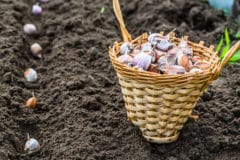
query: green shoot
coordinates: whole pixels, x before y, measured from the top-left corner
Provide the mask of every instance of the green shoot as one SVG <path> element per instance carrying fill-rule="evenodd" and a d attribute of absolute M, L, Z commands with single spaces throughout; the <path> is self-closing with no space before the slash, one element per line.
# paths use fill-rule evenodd
<path fill-rule="evenodd" d="M 219 41 L 217 46 L 216 51 L 219 53 L 223 45 L 224 39 L 223 35 L 222 34 L 220 41 Z"/>
<path fill-rule="evenodd" d="M 220 41 L 218 43 L 216 50 L 219 54 L 220 56 L 221 61 L 225 56 L 229 50 L 231 46 L 231 42 L 229 34 L 228 29 L 225 29 L 224 31 L 224 35 L 222 35 Z M 232 57 L 229 61 L 228 63 L 233 64 L 240 64 L 240 50 L 238 50 Z M 225 43 L 225 47 L 224 45 Z"/>
<path fill-rule="evenodd" d="M 101 7 L 100 13 L 103 14 L 104 14 L 106 9 L 104 8 L 106 7 Z"/>

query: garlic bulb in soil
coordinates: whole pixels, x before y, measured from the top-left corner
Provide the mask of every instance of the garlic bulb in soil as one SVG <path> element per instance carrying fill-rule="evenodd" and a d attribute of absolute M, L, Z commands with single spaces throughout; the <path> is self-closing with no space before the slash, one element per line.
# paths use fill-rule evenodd
<path fill-rule="evenodd" d="M 34 69 L 30 68 L 26 70 L 25 69 L 24 75 L 25 79 L 29 82 L 33 82 L 37 80 L 37 73 Z"/>
<path fill-rule="evenodd" d="M 34 96 L 30 98 L 29 98 L 26 103 L 26 106 L 29 108 L 34 109 L 36 107 L 37 101 L 36 97 Z"/>
<path fill-rule="evenodd" d="M 125 64 L 129 64 L 130 63 L 131 64 L 133 60 L 133 59 L 130 55 L 126 54 L 120 56 L 116 59 L 119 61 Z"/>
<path fill-rule="evenodd" d="M 41 51 L 42 53 L 42 47 L 37 43 L 35 43 L 31 45 L 30 49 L 31 53 L 34 57 L 41 58 L 42 58 L 42 56 Z"/>
<path fill-rule="evenodd" d="M 151 64 L 152 60 L 152 56 L 149 55 L 143 52 L 142 52 L 138 54 L 134 57 L 133 58 L 133 62 L 132 62 L 134 66 L 139 66 L 137 67 L 146 71 L 147 69 L 148 71 L 148 69 Z"/>
<path fill-rule="evenodd" d="M 129 42 L 124 42 L 120 47 L 120 52 L 122 55 L 125 54 L 130 54 L 133 48 L 132 44 Z"/>
<path fill-rule="evenodd" d="M 37 16 L 42 14 L 42 10 L 41 6 L 38 5 L 40 4 L 36 4 L 32 6 L 32 13 L 33 15 L 37 15 Z"/>
<path fill-rule="evenodd" d="M 24 32 L 25 33 L 29 35 L 36 34 L 37 30 L 35 26 L 36 25 L 30 24 L 25 24 L 23 28 Z"/>
<path fill-rule="evenodd" d="M 27 153 L 32 153 L 38 151 L 40 149 L 40 145 L 38 141 L 36 139 L 32 138 L 28 138 L 27 142 L 26 140 L 24 151 L 29 152 Z"/>

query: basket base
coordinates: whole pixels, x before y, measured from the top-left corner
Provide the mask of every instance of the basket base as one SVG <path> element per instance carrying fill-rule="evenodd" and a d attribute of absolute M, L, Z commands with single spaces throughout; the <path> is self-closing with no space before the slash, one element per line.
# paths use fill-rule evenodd
<path fill-rule="evenodd" d="M 177 133 L 173 136 L 169 137 L 164 137 L 162 138 L 158 137 L 154 137 L 143 135 L 146 140 L 153 143 L 163 144 L 164 143 L 170 143 L 177 140 L 179 136 L 179 132 Z"/>

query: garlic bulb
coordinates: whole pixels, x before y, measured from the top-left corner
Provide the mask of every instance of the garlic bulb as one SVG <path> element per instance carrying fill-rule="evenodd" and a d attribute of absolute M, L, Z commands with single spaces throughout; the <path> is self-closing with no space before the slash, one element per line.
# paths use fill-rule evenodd
<path fill-rule="evenodd" d="M 129 64 L 130 63 L 131 64 L 133 60 L 133 59 L 130 55 L 126 54 L 120 56 L 116 59 L 119 61 L 125 64 Z"/>
<path fill-rule="evenodd" d="M 149 35 L 148 38 L 148 42 L 154 45 L 155 43 L 156 45 L 156 39 L 157 37 L 161 37 L 161 34 L 157 33 L 153 33 Z"/>
<path fill-rule="evenodd" d="M 38 141 L 37 140 L 33 138 L 29 138 L 29 137 L 28 135 L 28 140 L 26 141 L 24 151 L 29 152 L 27 153 L 32 153 L 38 151 L 40 149 L 40 145 Z"/>
<path fill-rule="evenodd" d="M 34 15 L 38 15 L 37 16 L 42 14 L 42 8 L 38 5 L 40 4 L 36 4 L 32 6 L 32 12 Z"/>
<path fill-rule="evenodd" d="M 141 45 L 141 51 L 144 52 L 151 52 L 153 49 L 151 44 L 149 43 L 145 43 Z"/>
<path fill-rule="evenodd" d="M 31 53 L 34 57 L 41 58 L 42 58 L 42 53 L 41 55 L 42 49 L 43 48 L 39 45 L 41 44 L 35 43 L 31 45 L 30 49 Z"/>
<path fill-rule="evenodd" d="M 35 26 L 36 25 L 30 24 L 25 24 L 23 30 L 25 31 L 23 32 L 29 35 L 34 34 L 36 34 L 37 30 Z"/>
<path fill-rule="evenodd" d="M 177 55 L 177 65 L 180 65 L 184 67 L 186 71 L 187 70 L 188 71 L 190 67 L 189 61 L 190 61 L 188 57 L 184 54 L 181 53 Z"/>
<path fill-rule="evenodd" d="M 37 73 L 34 69 L 30 68 L 26 70 L 25 69 L 24 75 L 25 79 L 29 82 L 33 82 L 37 80 Z"/>
<path fill-rule="evenodd" d="M 186 72 L 184 68 L 184 67 L 177 65 L 171 65 L 173 66 L 168 66 L 166 70 L 166 73 L 169 75 L 181 74 L 185 74 Z"/>
<path fill-rule="evenodd" d="M 156 46 L 159 50 L 166 51 L 173 47 L 173 44 L 168 41 L 169 40 L 163 39 L 159 41 L 158 41 L 156 45 Z"/>
<path fill-rule="evenodd" d="M 130 54 L 133 48 L 133 45 L 129 42 L 124 42 L 120 47 L 120 52 L 122 55 L 125 54 Z"/>
<path fill-rule="evenodd" d="M 26 103 L 26 106 L 29 108 L 34 109 L 36 107 L 37 101 L 36 97 L 34 96 L 30 98 L 29 98 Z"/>
<path fill-rule="evenodd" d="M 152 61 L 152 56 L 149 55 L 143 52 L 142 52 L 138 54 L 133 58 L 133 62 L 132 62 L 134 66 L 138 66 L 138 68 L 140 68 L 146 71 L 146 69 L 147 71 Z"/>

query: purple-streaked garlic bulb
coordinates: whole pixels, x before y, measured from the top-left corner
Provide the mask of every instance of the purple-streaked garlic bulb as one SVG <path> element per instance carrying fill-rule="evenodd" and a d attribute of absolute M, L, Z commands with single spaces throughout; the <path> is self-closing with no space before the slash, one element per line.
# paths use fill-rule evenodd
<path fill-rule="evenodd" d="M 184 67 L 177 65 L 171 65 L 167 67 L 166 72 L 168 75 L 184 74 L 186 73 L 186 69 L 185 71 Z"/>
<path fill-rule="evenodd" d="M 144 52 L 151 52 L 153 49 L 152 45 L 150 44 L 152 43 L 145 43 L 141 45 L 141 51 Z"/>
<path fill-rule="evenodd" d="M 32 6 L 32 14 L 38 16 L 42 14 L 42 8 L 41 7 L 38 3 Z"/>
<path fill-rule="evenodd" d="M 39 45 L 41 44 L 35 43 L 31 45 L 30 50 L 32 55 L 37 58 L 42 58 L 42 52 L 41 54 L 42 50 L 42 47 Z"/>
<path fill-rule="evenodd" d="M 31 24 L 25 24 L 23 28 L 24 32 L 25 33 L 29 35 L 36 34 L 37 30 L 35 25 Z"/>
<path fill-rule="evenodd" d="M 133 60 L 132 64 L 135 66 L 139 66 L 137 67 L 146 71 L 147 69 L 148 71 L 148 69 L 151 64 L 152 60 L 152 56 L 149 55 L 143 52 L 142 52 L 138 54 L 134 57 L 133 56 Z"/>
<path fill-rule="evenodd" d="M 173 44 L 168 41 L 169 40 L 163 39 L 159 41 L 158 41 L 156 45 L 156 47 L 160 50 L 164 51 L 168 51 L 169 49 L 173 47 Z"/>
<path fill-rule="evenodd" d="M 122 55 L 125 54 L 130 54 L 133 48 L 133 45 L 129 42 L 124 42 L 120 47 L 120 52 Z"/>
<path fill-rule="evenodd" d="M 162 37 L 162 35 L 158 33 L 153 33 L 149 35 L 148 38 L 148 42 L 155 45 L 156 43 L 156 38 L 158 37 Z"/>
<path fill-rule="evenodd" d="M 133 59 L 130 55 L 126 54 L 124 54 L 120 56 L 116 59 L 119 61 L 125 64 L 131 64 L 133 60 Z"/>

